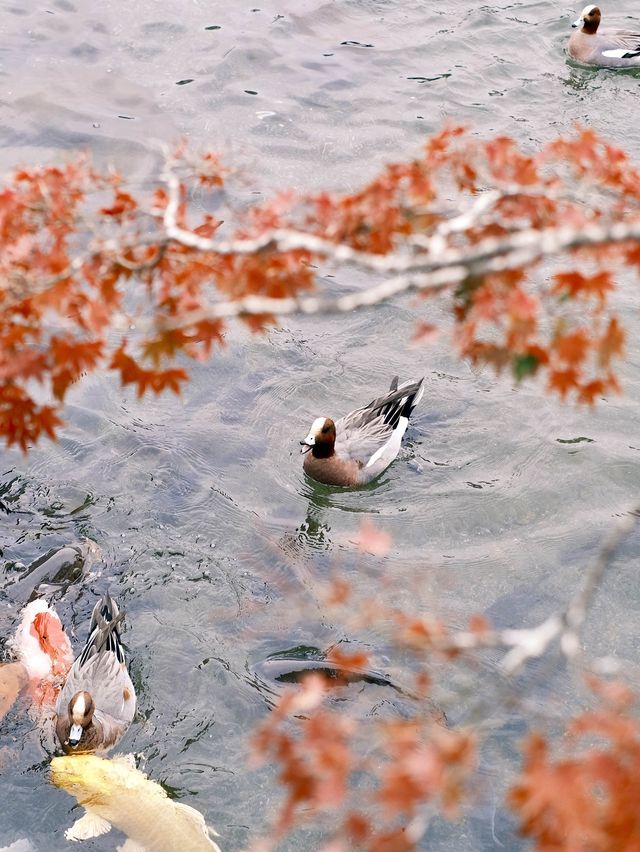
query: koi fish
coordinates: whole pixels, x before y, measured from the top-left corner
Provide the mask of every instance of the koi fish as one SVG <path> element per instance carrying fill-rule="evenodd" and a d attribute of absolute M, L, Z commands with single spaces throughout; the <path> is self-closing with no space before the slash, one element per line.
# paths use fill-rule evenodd
<path fill-rule="evenodd" d="M 64 593 L 72 585 L 78 582 L 84 574 L 88 573 L 94 562 L 101 557 L 101 551 L 93 541 L 85 539 L 77 543 L 50 550 L 27 567 L 17 579 L 11 579 L 3 584 L 0 595 L 16 602 L 28 603 L 40 597 Z"/>
<path fill-rule="evenodd" d="M 17 661 L 0 667 L 0 719 L 7 713 L 21 690 L 27 690 L 33 705 L 37 710 L 53 707 L 65 676 L 74 660 L 71 646 L 56 612 L 43 600 L 34 600 L 23 609 L 21 621 L 12 640 L 9 644 Z"/>
<path fill-rule="evenodd" d="M 28 681 L 28 675 L 26 670 L 22 663 L 18 662 L 12 662 L 0 665 L 0 720 L 2 720 L 11 707 L 22 690 L 26 685 Z"/>
<path fill-rule="evenodd" d="M 79 754 L 53 758 L 51 762 L 51 782 L 74 797 L 85 809 L 85 814 L 64 832 L 67 840 L 82 840 L 92 838 L 108 832 L 113 824 L 128 836 L 127 844 L 119 848 L 124 852 L 176 852 L 220 852 L 219 847 L 211 838 L 216 832 L 206 824 L 203 815 L 193 807 L 171 800 L 161 786 L 135 767 L 132 754 L 108 759 L 91 754 Z"/>

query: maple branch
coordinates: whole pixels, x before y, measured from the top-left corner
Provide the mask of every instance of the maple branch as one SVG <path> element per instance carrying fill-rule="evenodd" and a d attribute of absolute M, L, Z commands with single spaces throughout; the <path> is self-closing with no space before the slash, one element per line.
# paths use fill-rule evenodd
<path fill-rule="evenodd" d="M 168 320 L 159 326 L 165 330 L 182 328 L 208 320 L 272 314 L 279 316 L 304 315 L 326 315 L 347 313 L 359 308 L 379 305 L 399 296 L 414 293 L 426 295 L 435 295 L 443 291 L 453 289 L 474 273 L 464 263 L 423 273 L 417 272 L 396 276 L 373 286 L 337 297 L 321 297 L 313 296 L 276 298 L 252 295 L 224 302 L 217 302 L 195 311 L 186 311 L 177 318 Z M 528 259 L 521 260 L 519 254 L 513 253 L 507 257 L 500 256 L 487 260 L 481 274 L 503 271 L 520 265 Z"/>
<path fill-rule="evenodd" d="M 383 274 L 406 274 L 442 271 L 464 265 L 468 274 L 481 275 L 492 270 L 489 264 L 497 258 L 503 259 L 503 268 L 510 268 L 575 249 L 640 240 L 640 220 L 632 222 L 618 222 L 608 225 L 583 225 L 579 228 L 563 227 L 538 230 L 531 228 L 513 232 L 506 236 L 486 238 L 474 245 L 459 249 L 448 248 L 431 255 L 423 251 L 419 253 L 394 252 L 384 255 L 363 252 L 341 243 L 335 243 L 305 232 L 288 229 L 273 229 L 256 238 L 221 241 L 203 237 L 167 222 L 165 210 L 165 225 L 169 239 L 204 252 L 213 252 L 219 255 L 251 255 L 273 250 L 283 252 L 302 250 L 322 256 L 339 264 L 349 264 Z"/>
<path fill-rule="evenodd" d="M 447 238 L 472 228 L 500 201 L 523 194 L 522 188 L 486 191 L 477 197 L 466 211 L 440 224 L 431 235 L 413 235 L 404 246 L 384 255 L 363 251 L 306 232 L 288 228 L 272 229 L 255 238 L 223 240 L 201 236 L 179 225 L 177 221 L 181 195 L 181 183 L 171 159 L 167 159 L 162 178 L 167 187 L 168 199 L 163 215 L 165 239 L 196 250 L 224 256 L 244 256 L 270 252 L 305 251 L 338 265 L 348 265 L 392 278 L 358 291 L 334 298 L 316 296 L 275 298 L 253 295 L 234 300 L 217 302 L 168 322 L 163 328 L 184 327 L 201 321 L 255 315 L 311 315 L 344 313 L 360 308 L 381 304 L 397 296 L 414 292 L 437 293 L 456 286 L 467 278 L 529 265 L 543 258 L 571 250 L 640 239 L 640 221 L 618 222 L 607 225 L 592 224 L 573 227 L 515 230 L 504 236 L 487 238 L 474 245 L 457 248 L 448 245 Z"/>
<path fill-rule="evenodd" d="M 640 519 L 640 504 L 627 514 L 622 516 L 606 536 L 594 561 L 589 568 L 582 588 L 577 591 L 565 612 L 565 627 L 561 642 L 562 650 L 568 658 L 574 658 L 579 652 L 578 637 L 593 599 L 600 585 L 608 567 L 622 543 L 634 530 Z"/>
<path fill-rule="evenodd" d="M 15 273 L 8 279 L 3 292 L 3 309 L 10 308 L 27 298 L 39 295 L 80 273 L 85 265 L 95 259 L 108 254 L 112 263 L 132 272 L 139 272 L 155 268 L 162 260 L 171 241 L 162 232 L 143 235 L 136 235 L 123 240 L 111 239 L 104 241 L 97 241 L 93 248 L 74 257 L 64 269 L 54 275 L 43 278 Z M 133 263 L 122 256 L 122 252 L 132 249 L 139 249 L 148 246 L 157 247 L 157 253 L 148 260 L 137 263 Z"/>
<path fill-rule="evenodd" d="M 487 238 L 474 245 L 451 247 L 446 239 L 476 226 L 499 201 L 525 194 L 520 187 L 486 191 L 474 199 L 467 210 L 439 224 L 432 235 L 412 235 L 402 247 L 384 255 L 358 250 L 346 244 L 333 242 L 310 233 L 289 228 L 270 230 L 256 238 L 223 240 L 204 237 L 177 224 L 181 195 L 181 181 L 175 170 L 175 161 L 167 157 L 162 179 L 167 187 L 167 201 L 158 230 L 146 235 L 135 235 L 123 240 L 113 239 L 97 242 L 89 251 L 78 256 L 60 273 L 37 282 L 24 275 L 8 287 L 9 305 L 31 295 L 41 293 L 81 271 L 85 263 L 100 255 L 112 254 L 114 263 L 131 272 L 149 270 L 159 264 L 172 243 L 219 256 L 246 256 L 269 252 L 305 251 L 338 265 L 348 265 L 391 278 L 360 290 L 337 297 L 316 296 L 276 298 L 253 295 L 234 300 L 216 302 L 167 322 L 161 327 L 169 329 L 191 325 L 201 321 L 255 315 L 304 315 L 337 314 L 380 304 L 408 293 L 435 294 L 455 287 L 469 277 L 518 268 L 569 250 L 640 240 L 640 220 L 559 228 L 514 230 L 504 236 Z M 124 250 L 153 246 L 159 249 L 153 258 L 136 264 L 123 257 Z"/>
<path fill-rule="evenodd" d="M 483 265 L 498 257 L 510 258 L 509 265 L 516 265 L 577 248 L 593 247 L 605 244 L 640 240 L 640 221 L 618 222 L 608 225 L 584 224 L 579 227 L 530 228 L 513 232 L 503 237 L 486 238 L 475 245 L 459 249 L 446 247 L 433 251 L 433 242 L 420 245 L 421 252 L 397 251 L 382 255 L 358 250 L 343 243 L 336 243 L 307 232 L 290 229 L 272 229 L 257 237 L 249 239 L 220 240 L 203 237 L 178 225 L 177 216 L 180 200 L 180 181 L 168 162 L 163 177 L 168 189 L 168 202 L 164 212 L 163 223 L 168 238 L 187 247 L 224 256 L 253 255 L 268 251 L 289 252 L 299 250 L 322 256 L 339 264 L 348 264 L 383 274 L 428 273 L 464 265 L 470 274 L 480 275 L 486 271 Z M 471 228 L 486 211 L 498 201 L 524 193 L 520 191 L 487 191 L 476 200 L 466 212 L 441 224 L 434 234 L 438 238 Z"/>
<path fill-rule="evenodd" d="M 640 505 L 623 516 L 606 535 L 594 560 L 588 568 L 584 582 L 571 599 L 565 609 L 550 616 L 535 627 L 524 629 L 508 629 L 500 631 L 460 632 L 435 644 L 439 651 L 464 651 L 482 648 L 500 648 L 508 650 L 501 663 L 503 671 L 509 675 L 514 674 L 529 660 L 543 656 L 555 641 L 559 640 L 561 650 L 569 660 L 574 660 L 580 653 L 579 634 L 604 575 L 620 545 L 635 528 L 640 518 Z"/>

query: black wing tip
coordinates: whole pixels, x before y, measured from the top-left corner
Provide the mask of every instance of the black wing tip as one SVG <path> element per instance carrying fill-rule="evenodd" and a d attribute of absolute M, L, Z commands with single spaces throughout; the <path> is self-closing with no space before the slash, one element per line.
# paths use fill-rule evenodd
<path fill-rule="evenodd" d="M 405 390 L 409 392 L 402 407 L 401 416 L 405 417 L 409 419 L 421 396 L 421 391 L 424 380 L 424 377 L 423 377 Z"/>
<path fill-rule="evenodd" d="M 92 612 L 88 639 L 80 656 L 80 665 L 82 666 L 95 654 L 105 650 L 115 653 L 119 661 L 125 663 L 124 652 L 122 648 L 119 628 L 125 616 L 125 611 L 119 609 L 114 599 L 106 592 L 96 603 Z"/>

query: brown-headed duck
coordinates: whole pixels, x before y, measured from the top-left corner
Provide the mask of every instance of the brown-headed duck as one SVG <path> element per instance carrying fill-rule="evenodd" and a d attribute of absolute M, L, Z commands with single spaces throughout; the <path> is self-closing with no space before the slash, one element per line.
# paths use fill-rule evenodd
<path fill-rule="evenodd" d="M 106 593 L 96 604 L 92 614 L 87 642 L 80 656 L 74 661 L 58 699 L 56 732 L 64 751 L 70 753 L 105 751 L 117 743 L 128 727 L 135 713 L 136 699 L 134 688 L 127 669 L 118 627 L 124 616 L 113 599 Z"/>
<path fill-rule="evenodd" d="M 302 443 L 302 451 L 305 455 L 303 467 L 308 476 L 323 484 L 350 487 L 363 485 L 373 480 L 387 468 L 397 455 L 412 412 L 423 395 L 423 379 L 398 385 L 398 378 L 394 377 L 388 394 L 374 400 L 366 406 L 351 412 L 337 421 L 322 417 L 315 419 L 308 434 Z"/>
<path fill-rule="evenodd" d="M 640 32 L 611 29 L 599 29 L 601 18 L 601 11 L 596 5 L 589 5 L 584 8 L 579 18 L 571 25 L 578 30 L 571 35 L 568 46 L 568 53 L 575 60 L 581 63 L 611 68 L 640 67 Z"/>

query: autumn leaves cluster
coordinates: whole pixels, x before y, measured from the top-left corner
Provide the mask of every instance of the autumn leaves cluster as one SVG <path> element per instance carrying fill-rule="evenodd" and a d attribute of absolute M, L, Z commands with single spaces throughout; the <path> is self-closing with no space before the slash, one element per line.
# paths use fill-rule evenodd
<path fill-rule="evenodd" d="M 625 330 L 608 305 L 619 274 L 627 267 L 635 272 L 640 262 L 638 243 L 615 232 L 615 225 L 633 223 L 638 215 L 640 176 L 624 154 L 585 130 L 526 155 L 508 137 L 481 141 L 459 128 L 448 128 L 430 139 L 417 159 L 389 165 L 355 194 L 321 193 L 303 198 L 287 192 L 245 210 L 235 210 L 224 188 L 229 176 L 213 154 L 193 159 L 182 149 L 171 156 L 174 192 L 162 176 L 154 193 L 136 196 L 119 175 L 98 173 L 86 158 L 63 165 L 23 168 L 5 181 L 0 197 L 0 436 L 24 450 L 44 434 L 54 438 L 62 423 L 62 404 L 69 387 L 89 371 L 110 370 L 139 393 L 179 391 L 188 377 L 185 358 L 205 358 L 224 340 L 225 320 L 217 308 L 252 295 L 275 301 L 321 290 L 314 271 L 344 262 L 370 270 L 373 280 L 385 267 L 426 298 L 416 309 L 416 336 L 431 328 L 428 298 L 448 299 L 460 356 L 511 371 L 518 380 L 542 372 L 551 391 L 589 403 L 605 393 L 619 391 L 614 365 L 624 350 Z M 239 319 L 258 332 L 278 321 L 277 311 L 240 310 Z M 286 249 L 276 241 L 247 249 L 247 242 L 271 232 L 290 233 L 302 238 L 297 248 Z M 214 199 L 215 216 L 193 200 L 204 192 Z M 582 229 L 601 226 L 604 235 L 580 243 Z M 202 238 L 201 246 L 180 238 L 180 233 Z M 178 233 L 166 224 L 170 204 Z M 342 245 L 353 250 L 346 259 L 335 250 Z M 218 248 L 218 234 L 226 240 L 224 252 Z M 321 240 L 305 245 L 304 235 Z M 439 274 L 437 285 L 429 283 L 435 271 Z"/>

